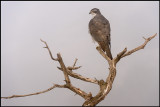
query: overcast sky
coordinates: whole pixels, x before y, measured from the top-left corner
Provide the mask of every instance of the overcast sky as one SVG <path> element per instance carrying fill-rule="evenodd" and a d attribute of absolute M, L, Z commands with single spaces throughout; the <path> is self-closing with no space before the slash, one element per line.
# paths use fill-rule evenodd
<path fill-rule="evenodd" d="M 58 52 L 60 52 L 66 65 L 67 66 L 71 66 L 76 58 L 78 58 L 77 66 L 83 66 L 78 70 L 74 71 L 84 76 L 92 78 L 105 79 L 108 74 L 108 64 L 104 58 L 100 55 L 96 49 L 96 45 L 88 32 L 88 24 L 92 16 L 89 15 L 89 11 L 93 8 L 99 8 L 102 14 L 109 20 L 111 27 L 111 43 L 113 58 L 126 47 L 130 50 L 140 45 L 144 42 L 143 36 L 148 37 L 156 33 L 158 34 L 154 39 L 150 41 L 144 49 L 120 60 L 120 61 L 117 65 L 117 74 L 113 84 L 112 90 L 110 92 L 103 101 L 98 104 L 98 106 L 135 106 L 139 105 L 144 106 L 154 106 L 159 104 L 159 37 L 159 2 L 117 2 L 101 2 L 96 1 L 76 2 L 71 1 L 69 2 L 59 1 L 54 2 L 52 1 L 40 2 L 32 1 L 34 2 L 14 1 L 15 2 L 7 1 L 2 1 L 1 4 L 1 77 L 1 96 L 10 96 L 14 94 L 28 94 L 44 90 L 50 87 L 55 83 L 60 84 L 64 84 L 64 77 L 62 72 L 57 69 L 59 62 L 52 61 L 47 50 L 42 47 L 46 46 L 40 40 L 40 38 L 47 42 L 55 58 Z M 53 90 L 43 94 L 21 98 L 5 99 L 1 99 L 1 105 L 6 106 L 50 106 L 63 105 L 79 106 L 83 104 L 84 99 L 67 89 L 59 89 L 57 88 Z M 88 93 L 92 92 L 94 97 L 99 90 L 99 86 L 72 78 L 71 77 L 72 84 Z"/>

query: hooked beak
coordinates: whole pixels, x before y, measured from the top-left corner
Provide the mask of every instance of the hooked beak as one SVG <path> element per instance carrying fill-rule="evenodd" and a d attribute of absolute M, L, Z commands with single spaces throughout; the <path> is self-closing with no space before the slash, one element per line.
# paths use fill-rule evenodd
<path fill-rule="evenodd" d="M 88 13 L 91 14 L 93 12 L 91 11 Z"/>

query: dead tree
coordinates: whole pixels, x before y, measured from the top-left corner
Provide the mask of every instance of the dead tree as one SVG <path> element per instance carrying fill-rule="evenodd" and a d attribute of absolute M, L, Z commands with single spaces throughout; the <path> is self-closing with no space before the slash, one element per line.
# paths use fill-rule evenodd
<path fill-rule="evenodd" d="M 82 106 L 95 106 L 105 98 L 108 93 L 109 93 L 112 88 L 112 85 L 116 75 L 116 65 L 120 60 L 122 58 L 130 55 L 135 52 L 141 50 L 139 49 L 144 49 L 144 48 L 149 41 L 154 38 L 157 34 L 154 35 L 148 38 L 146 38 L 142 37 L 145 39 L 145 42 L 141 45 L 129 51 L 128 52 L 126 47 L 122 52 L 118 53 L 116 57 L 115 57 L 111 60 L 103 51 L 100 47 L 98 47 L 96 48 L 101 55 L 106 59 L 109 65 L 109 74 L 106 80 L 100 80 L 88 78 L 81 75 L 77 73 L 76 73 L 72 71 L 78 69 L 82 66 L 76 66 L 76 63 L 78 59 L 75 59 L 75 61 L 73 65 L 67 67 L 64 63 L 60 53 L 57 54 L 57 58 L 55 58 L 53 57 L 49 47 L 48 48 L 48 44 L 45 41 L 41 40 L 45 45 L 44 49 L 45 48 L 48 49 L 51 59 L 58 62 L 60 65 L 60 67 L 57 67 L 59 70 L 63 72 L 65 80 L 65 84 L 63 85 L 55 84 L 51 87 L 43 91 L 38 92 L 24 95 L 14 95 L 7 97 L 2 97 L 0 98 L 7 99 L 18 97 L 23 97 L 35 95 L 41 94 L 49 91 L 55 88 L 67 88 L 75 93 L 85 99 L 85 101 Z M 97 93 L 98 94 L 94 96 L 93 97 L 91 92 L 87 93 L 79 88 L 76 87 L 72 85 L 70 78 L 69 78 L 70 76 L 74 78 L 79 79 L 83 81 L 93 83 L 99 85 L 99 92 Z"/>

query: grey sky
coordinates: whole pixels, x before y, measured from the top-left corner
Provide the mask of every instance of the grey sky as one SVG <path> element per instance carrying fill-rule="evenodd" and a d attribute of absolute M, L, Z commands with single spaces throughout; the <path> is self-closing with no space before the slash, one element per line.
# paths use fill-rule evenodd
<path fill-rule="evenodd" d="M 115 2 L 100 2 L 96 1 L 76 2 L 71 1 L 69 2 L 36 2 L 12 1 L 4 2 L 1 2 L 1 32 L 1 74 L 1 96 L 9 96 L 15 94 L 27 94 L 40 91 L 51 87 L 53 83 L 64 84 L 64 77 L 62 72 L 57 69 L 58 63 L 51 60 L 47 50 L 43 48 L 44 44 L 40 40 L 40 38 L 47 42 L 54 56 L 56 56 L 56 53 L 60 52 L 66 65 L 72 65 L 76 57 L 79 59 L 77 65 L 82 66 L 79 70 L 75 71 L 82 75 L 92 78 L 96 77 L 98 79 L 105 79 L 108 74 L 108 64 L 96 50 L 96 44 L 94 44 L 90 35 L 88 32 L 88 24 L 91 17 L 88 12 L 93 8 L 99 8 L 101 12 L 109 21 L 111 25 L 111 37 L 112 53 L 114 57 L 127 46 L 128 51 L 140 45 L 144 42 L 143 36 L 148 37 L 156 33 L 158 34 L 152 41 L 148 43 L 144 50 L 141 50 L 128 57 L 121 59 L 117 66 L 117 75 L 114 81 L 112 89 L 106 98 L 97 105 L 116 106 L 126 106 L 131 105 L 135 106 L 139 105 L 148 106 L 159 105 L 159 38 L 159 2 Z M 41 105 L 45 106 L 66 105 L 82 105 L 84 101 L 80 96 L 76 95 L 68 89 L 59 89 L 57 88 L 49 92 L 39 95 L 21 98 L 16 98 L 7 100 L 1 99 L 1 105 L 6 106 L 22 106 Z M 94 96 L 98 91 L 99 87 L 93 84 L 84 82 L 76 79 L 71 78 L 73 84 L 87 92 L 92 92 Z"/>

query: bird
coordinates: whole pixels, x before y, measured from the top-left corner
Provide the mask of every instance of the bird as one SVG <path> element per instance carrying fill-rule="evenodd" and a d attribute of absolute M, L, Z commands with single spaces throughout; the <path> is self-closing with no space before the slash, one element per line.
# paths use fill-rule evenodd
<path fill-rule="evenodd" d="M 112 60 L 111 47 L 111 33 L 110 35 L 111 30 L 109 21 L 103 16 L 98 8 L 94 8 L 88 13 L 90 14 L 94 17 L 89 21 L 89 31 L 94 41 L 96 41 L 104 52 L 106 52 L 107 56 Z"/>

